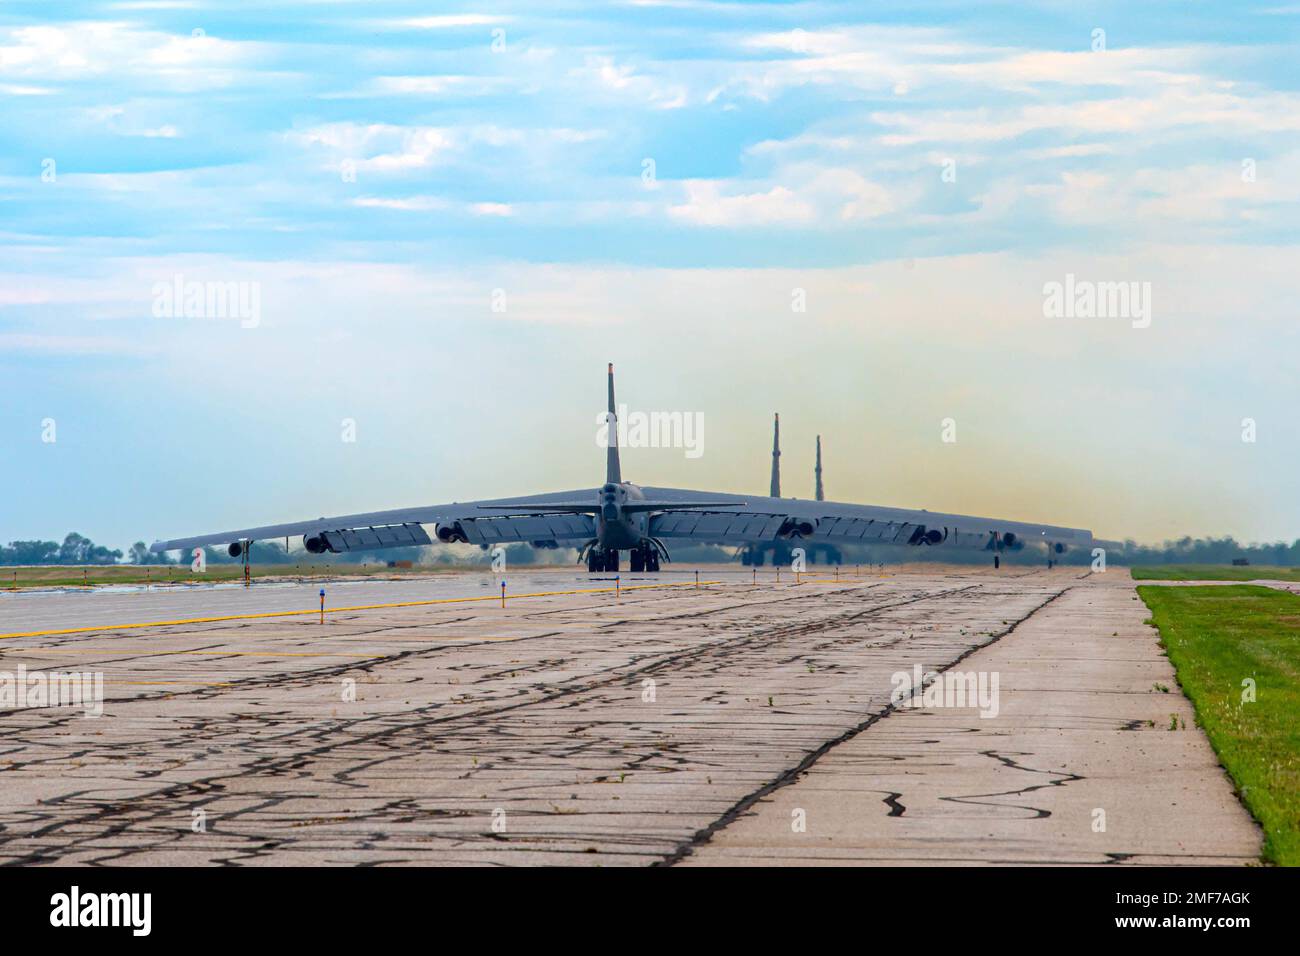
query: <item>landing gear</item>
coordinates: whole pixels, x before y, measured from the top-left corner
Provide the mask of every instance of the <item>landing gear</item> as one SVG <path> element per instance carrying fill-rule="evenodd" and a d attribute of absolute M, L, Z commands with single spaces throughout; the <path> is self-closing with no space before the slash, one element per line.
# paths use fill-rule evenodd
<path fill-rule="evenodd" d="M 593 547 L 587 553 L 587 568 L 589 573 L 617 573 L 619 569 L 619 552 L 615 549 L 601 549 Z"/>
<path fill-rule="evenodd" d="M 593 548 L 586 553 L 586 570 L 592 574 L 602 574 L 607 571 L 619 571 L 619 554 L 615 549 Z"/>
<path fill-rule="evenodd" d="M 994 566 L 995 570 L 1000 568 L 1000 556 L 995 555 L 994 562 Z"/>
<path fill-rule="evenodd" d="M 659 571 L 659 554 L 654 545 L 649 543 L 645 543 L 639 547 L 631 549 L 629 558 L 631 573 L 654 573 Z"/>
<path fill-rule="evenodd" d="M 660 569 L 661 545 L 648 539 L 642 541 L 641 545 L 629 550 L 630 571 L 634 573 L 657 573 Z M 618 549 L 609 549 L 599 548 L 593 541 L 585 553 L 588 573 L 618 573 L 620 569 L 620 554 Z"/>

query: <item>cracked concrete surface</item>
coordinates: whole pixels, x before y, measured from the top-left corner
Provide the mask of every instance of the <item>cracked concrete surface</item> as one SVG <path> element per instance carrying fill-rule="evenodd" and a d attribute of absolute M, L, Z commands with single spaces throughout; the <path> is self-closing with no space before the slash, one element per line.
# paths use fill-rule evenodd
<path fill-rule="evenodd" d="M 1107 852 L 1142 861 L 1241 862 L 1257 854 L 1258 835 L 1235 800 L 1180 695 L 1149 693 L 1152 682 L 1174 683 L 1127 581 L 1081 577 L 1080 572 L 924 568 L 886 577 L 751 584 L 749 574 L 707 569 L 716 586 L 527 598 L 502 609 L 489 602 L 369 610 L 330 616 L 248 620 L 12 639 L 0 642 L 0 669 L 97 670 L 106 675 L 105 717 L 86 720 L 76 708 L 0 712 L 0 862 L 76 864 L 597 864 L 948 861 L 1105 861 Z M 1002 669 L 1002 716 L 990 722 L 958 711 L 887 713 L 895 671 L 947 666 L 965 656 L 962 666 Z M 143 620 L 270 606 L 312 606 L 315 585 L 300 588 L 142 596 Z M 131 621 L 129 596 L 48 595 L 0 605 L 4 632 L 25 621 Z M 482 593 L 484 574 L 360 586 L 353 604 Z M 511 576 L 514 592 L 590 588 L 593 583 L 568 571 Z M 1120 729 L 1174 711 L 1186 714 L 1186 731 Z M 790 834 L 789 799 L 808 808 L 808 832 Z M 1090 833 L 1093 806 L 1107 807 L 1108 833 Z"/>
<path fill-rule="evenodd" d="M 1134 864 L 1245 865 L 1258 861 L 1262 835 L 1234 794 L 1176 681 L 1127 575 L 1099 575 L 1073 586 L 1003 639 L 966 657 L 958 669 L 999 673 L 1001 707 L 997 717 L 985 719 L 972 710 L 900 708 L 829 753 L 794 784 L 774 791 L 688 858 L 689 864 Z M 792 832 L 795 812 L 802 811 L 805 832 Z"/>

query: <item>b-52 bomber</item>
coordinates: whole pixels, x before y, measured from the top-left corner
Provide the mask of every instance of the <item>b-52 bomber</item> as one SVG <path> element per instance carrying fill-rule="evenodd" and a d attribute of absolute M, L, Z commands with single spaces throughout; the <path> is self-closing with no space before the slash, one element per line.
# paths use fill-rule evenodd
<path fill-rule="evenodd" d="M 623 479 L 619 454 L 613 364 L 609 368 L 605 483 L 599 487 L 524 496 L 345 515 L 154 542 L 149 550 L 156 552 L 224 545 L 232 557 L 248 557 L 253 541 L 301 536 L 304 548 L 313 555 L 433 544 L 426 526 L 442 544 L 462 542 L 486 546 L 524 541 L 543 548 L 575 547 L 590 573 L 619 571 L 621 552 L 628 552 L 631 572 L 656 572 L 669 557 L 668 541 L 747 547 L 805 541 L 834 545 L 871 544 L 974 548 L 993 552 L 995 567 L 1002 551 L 1019 549 L 1031 542 L 1043 542 L 1051 554 L 1060 554 L 1070 547 L 1090 547 L 1093 535 L 1087 530 L 934 512 L 825 501 L 741 495 L 639 485 Z"/>

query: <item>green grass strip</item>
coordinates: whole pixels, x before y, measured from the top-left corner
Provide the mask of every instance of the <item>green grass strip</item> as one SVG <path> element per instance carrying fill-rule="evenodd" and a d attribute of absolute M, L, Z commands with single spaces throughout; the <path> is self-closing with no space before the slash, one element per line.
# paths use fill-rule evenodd
<path fill-rule="evenodd" d="M 1208 587 L 1141 586 L 1137 591 L 1149 608 L 1183 689 L 1193 704 L 1199 721 L 1245 804 L 1265 831 L 1264 860 L 1281 865 L 1300 865 L 1300 596 L 1266 587 L 1229 585 Z M 1254 680 L 1254 701 L 1245 700 L 1247 679 Z"/>
<path fill-rule="evenodd" d="M 1220 581 L 1242 581 L 1265 580 L 1300 581 L 1300 567 L 1205 565 L 1134 566 L 1130 570 L 1133 580 Z"/>

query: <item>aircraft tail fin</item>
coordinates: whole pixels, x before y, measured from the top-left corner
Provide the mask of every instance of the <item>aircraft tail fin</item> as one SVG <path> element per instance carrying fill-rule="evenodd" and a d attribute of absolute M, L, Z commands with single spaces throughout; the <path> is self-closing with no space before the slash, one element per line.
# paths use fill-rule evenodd
<path fill-rule="evenodd" d="M 770 497 L 777 498 L 781 497 L 780 482 L 780 459 L 779 436 L 779 412 L 774 417 L 774 433 L 770 490 Z"/>
<path fill-rule="evenodd" d="M 608 365 L 608 418 L 607 464 L 606 483 L 621 484 L 621 472 L 618 443 L 613 364 Z"/>
<path fill-rule="evenodd" d="M 824 489 L 822 475 L 822 465 L 820 436 L 818 435 L 816 439 L 815 491 L 815 500 L 820 501 L 824 501 Z"/>

